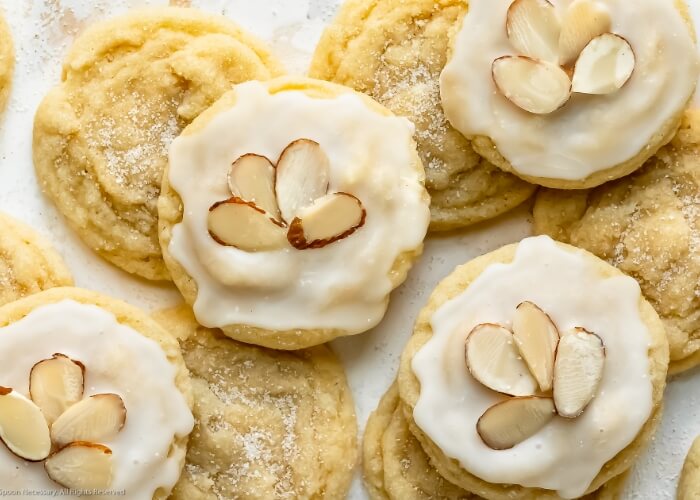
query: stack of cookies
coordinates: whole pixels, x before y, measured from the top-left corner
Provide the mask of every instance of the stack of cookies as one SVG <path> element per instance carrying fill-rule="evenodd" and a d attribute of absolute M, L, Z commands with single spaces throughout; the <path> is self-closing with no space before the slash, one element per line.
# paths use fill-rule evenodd
<path fill-rule="evenodd" d="M 455 230 L 494 218 L 533 198 L 534 236 L 469 261 L 439 283 L 417 318 L 393 383 L 366 424 L 362 452 L 365 485 L 371 499 L 615 499 L 621 494 L 629 471 L 652 438 L 661 418 L 667 376 L 700 365 L 700 112 L 688 109 L 700 75 L 700 60 L 685 0 L 347 0 L 320 40 L 308 76 L 289 76 L 265 45 L 227 19 L 188 8 L 166 7 L 140 10 L 88 27 L 67 53 L 60 82 L 43 98 L 34 120 L 33 155 L 38 184 L 82 240 L 105 260 L 138 278 L 172 283 L 184 299 L 181 306 L 151 314 L 98 293 L 72 287 L 71 273 L 49 244 L 20 223 L 0 214 L 0 346 L 10 360 L 0 370 L 0 486 L 11 490 L 42 489 L 72 496 L 121 494 L 131 499 L 339 499 L 347 496 L 359 456 L 354 404 L 342 365 L 325 342 L 369 331 L 383 321 L 393 291 L 403 283 L 421 255 L 428 232 Z M 12 70 L 11 41 L 0 23 L 0 105 L 7 97 Z M 678 491 L 681 499 L 700 495 L 696 454 L 692 451 Z"/>

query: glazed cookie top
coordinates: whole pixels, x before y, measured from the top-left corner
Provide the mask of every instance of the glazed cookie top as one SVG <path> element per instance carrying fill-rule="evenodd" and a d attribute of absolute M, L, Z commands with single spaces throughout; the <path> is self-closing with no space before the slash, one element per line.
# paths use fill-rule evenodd
<path fill-rule="evenodd" d="M 13 490 L 28 488 L 52 491 L 63 488 L 125 491 L 129 499 L 165 498 L 180 476 L 184 455 L 184 440 L 193 427 L 193 418 L 186 398 L 181 391 L 180 367 L 171 363 L 170 355 L 179 355 L 176 350 L 166 354 L 159 342 L 136 330 L 137 325 L 146 332 L 149 325 L 140 324 L 138 319 L 129 325 L 107 309 L 83 302 L 80 295 L 66 292 L 66 300 L 59 300 L 55 294 L 67 289 L 55 289 L 48 303 L 39 303 L 18 320 L 16 313 L 27 301 L 1 309 L 0 348 L 12 362 L 3 364 L 0 371 L 0 438 L 6 446 L 0 449 L 0 485 Z"/>
<path fill-rule="evenodd" d="M 182 222 L 174 226 L 168 252 L 196 282 L 198 289 L 194 309 L 200 323 L 213 328 L 241 324 L 273 330 L 333 328 L 355 333 L 368 330 L 383 317 L 389 292 L 394 287 L 391 277 L 395 262 L 405 253 L 420 248 L 429 223 L 429 201 L 423 185 L 423 171 L 412 139 L 413 127 L 406 119 L 394 117 L 371 100 L 345 88 L 333 98 L 318 98 L 292 86 L 282 91 L 274 91 L 271 83 L 250 82 L 240 85 L 222 99 L 214 115 L 199 120 L 171 145 L 168 180 L 183 202 Z"/>
<path fill-rule="evenodd" d="M 444 108 L 452 125 L 469 137 L 489 137 L 518 174 L 535 178 L 578 181 L 632 160 L 679 115 L 694 92 L 699 70 L 697 53 L 691 33 L 675 2 L 668 0 L 551 0 L 473 0 L 454 45 L 452 57 L 442 74 L 441 91 Z"/>
<path fill-rule="evenodd" d="M 486 481 L 555 490 L 564 498 L 583 496 L 603 466 L 634 440 L 653 411 L 653 391 L 648 350 L 652 339 L 639 311 L 641 292 L 635 280 L 622 275 L 603 277 L 587 253 L 562 247 L 546 236 L 522 240 L 512 263 L 489 265 L 464 292 L 443 304 L 430 318 L 433 335 L 414 357 L 411 366 L 420 383 L 420 393 L 413 415 L 416 424 L 446 455 L 457 460 L 465 470 Z"/>

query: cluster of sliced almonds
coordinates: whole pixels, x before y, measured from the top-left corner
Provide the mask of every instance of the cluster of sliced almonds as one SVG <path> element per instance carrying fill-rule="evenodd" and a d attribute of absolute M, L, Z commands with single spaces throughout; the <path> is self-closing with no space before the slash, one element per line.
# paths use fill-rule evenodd
<path fill-rule="evenodd" d="M 549 114 L 564 106 L 574 93 L 597 95 L 611 94 L 622 88 L 631 77 L 636 63 L 633 49 L 625 38 L 610 32 L 612 23 L 609 12 L 596 0 L 574 0 L 560 20 L 555 7 L 547 0 L 514 0 L 508 11 L 506 24 L 508 39 L 520 55 L 499 57 L 492 64 L 492 76 L 497 88 L 508 99 L 522 109 L 535 114 Z"/>
<path fill-rule="evenodd" d="M 46 472 L 53 481 L 65 488 L 81 489 L 110 487 L 112 479 L 111 450 L 97 442 L 112 439 L 123 427 L 126 420 L 126 409 L 121 398 L 114 394 L 99 394 L 83 399 L 85 368 L 83 364 L 62 354 L 54 354 L 52 358 L 43 360 L 34 365 L 30 374 L 29 398 L 9 388 L 0 387 L 0 439 L 12 453 L 25 460 L 33 462 L 43 461 Z"/>
<path fill-rule="evenodd" d="M 602 338 L 582 328 L 576 328 L 562 336 L 549 316 L 534 303 L 525 301 L 517 306 L 511 330 L 496 324 L 479 324 L 471 331 L 466 341 L 466 364 L 472 376 L 485 387 L 511 397 L 487 409 L 477 422 L 477 432 L 487 446 L 495 450 L 509 449 L 535 434 L 557 415 L 566 418 L 575 418 L 581 415 L 596 394 L 603 374 L 605 351 Z"/>
<path fill-rule="evenodd" d="M 299 250 L 321 248 L 351 235 L 365 223 L 366 213 L 360 200 L 348 193 L 328 193 L 329 183 L 329 160 L 318 143 L 307 139 L 301 139 L 291 143 L 282 153 L 276 166 L 267 158 L 253 154 L 245 154 L 233 163 L 229 173 L 228 182 L 232 197 L 212 205 L 208 215 L 208 228 L 211 235 L 220 244 L 251 252 L 278 250 L 290 245 Z"/>

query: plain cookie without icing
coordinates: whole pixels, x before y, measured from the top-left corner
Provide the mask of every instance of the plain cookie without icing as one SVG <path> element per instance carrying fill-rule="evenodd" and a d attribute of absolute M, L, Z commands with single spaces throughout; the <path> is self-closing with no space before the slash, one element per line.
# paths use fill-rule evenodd
<path fill-rule="evenodd" d="M 431 198 L 431 230 L 447 230 L 466 226 L 495 217 L 519 205 L 531 196 L 535 188 L 479 158 L 468 141 L 447 122 L 440 103 L 439 76 L 446 62 L 449 43 L 467 9 L 466 0 L 348 0 L 341 8 L 340 12 L 325 32 L 316 50 L 310 72 L 311 76 L 343 84 L 370 95 L 398 115 L 406 116 L 415 123 L 418 149 L 426 169 L 427 185 Z"/>
<path fill-rule="evenodd" d="M 118 267 L 148 279 L 167 280 L 169 275 L 162 260 L 157 233 L 157 201 L 169 144 L 186 125 L 236 83 L 253 79 L 267 79 L 281 73 L 280 66 L 261 43 L 224 18 L 207 15 L 193 9 L 163 7 L 135 11 L 121 17 L 94 25 L 76 40 L 64 63 L 61 84 L 50 91 L 39 107 L 35 118 L 33 152 L 35 166 L 42 189 L 53 201 L 72 227 L 89 246 Z"/>
<path fill-rule="evenodd" d="M 49 288 L 72 285 L 73 281 L 70 273 L 62 259 L 45 239 L 30 228 L 0 212 L 0 305 L 2 305 Z"/>
<path fill-rule="evenodd" d="M 683 465 L 677 489 L 677 500 L 695 500 L 700 499 L 700 438 L 696 438 L 689 450 Z"/>
<path fill-rule="evenodd" d="M 14 48 L 10 29 L 3 15 L 0 12 L 0 111 L 5 109 L 10 93 L 15 61 Z"/>
<path fill-rule="evenodd" d="M 549 190 L 539 191 L 534 207 L 534 228 L 536 233 L 549 235 L 558 240 L 584 248 L 619 268 L 639 281 L 643 292 L 663 321 L 670 347 L 669 374 L 679 373 L 700 363 L 700 261 L 700 112 L 688 111 L 678 134 L 672 142 L 646 163 L 645 167 L 630 177 L 591 190 L 572 193 Z"/>
<path fill-rule="evenodd" d="M 415 422 L 413 412 L 421 394 L 422 387 L 412 368 L 414 358 L 433 337 L 431 321 L 435 313 L 448 302 L 461 296 L 482 273 L 492 266 L 511 263 L 514 259 L 519 244 L 506 246 L 473 260 L 458 268 L 437 286 L 418 318 L 413 334 L 402 355 L 398 378 L 398 383 L 405 416 L 411 431 L 418 440 L 440 474 L 451 482 L 479 495 L 493 500 L 510 499 L 558 499 L 559 495 L 555 491 L 521 486 L 516 484 L 497 484 L 488 482 L 465 470 L 458 460 L 448 457 L 424 431 Z M 652 407 L 650 416 L 632 442 L 605 464 L 590 485 L 586 493 L 594 492 L 610 481 L 627 471 L 651 439 L 660 420 L 668 357 L 668 349 L 661 322 L 651 306 L 640 295 L 639 304 L 640 317 L 647 327 L 651 338 L 648 353 Z M 623 276 L 618 270 L 587 253 L 580 253 L 587 263 L 595 266 L 601 278 Z M 577 254 L 583 251 L 558 243 L 557 247 Z"/>
<path fill-rule="evenodd" d="M 328 499 L 344 498 L 348 490 L 357 458 L 357 426 L 352 398 L 342 367 L 328 348 L 320 347 L 291 353 L 270 350 L 240 343 L 224 337 L 220 332 L 199 326 L 188 307 L 158 312 L 155 317 L 164 327 L 179 339 L 185 361 L 193 378 L 196 426 L 191 437 L 184 475 L 172 494 L 174 499 L 191 500 L 222 498 L 276 499 L 299 498 Z"/>

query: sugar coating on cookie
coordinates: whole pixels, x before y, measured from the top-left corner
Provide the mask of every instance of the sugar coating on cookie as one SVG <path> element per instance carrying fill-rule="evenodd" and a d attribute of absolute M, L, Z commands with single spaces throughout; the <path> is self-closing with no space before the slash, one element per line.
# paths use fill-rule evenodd
<path fill-rule="evenodd" d="M 308 498 L 346 498 L 357 459 L 357 426 L 352 398 L 342 366 L 326 346 L 294 352 L 281 352 L 240 343 L 226 337 L 219 331 L 207 329 L 197 324 L 189 307 L 158 312 L 154 317 L 180 341 L 184 358 L 193 379 L 195 428 L 190 438 L 186 464 L 182 477 L 173 492 L 173 498 L 187 500 L 218 498 L 281 499 Z"/>
<path fill-rule="evenodd" d="M 468 137 L 474 138 L 479 152 L 500 166 L 528 180 L 552 187 L 572 188 L 590 187 L 627 174 L 636 169 L 660 147 L 670 140 L 678 125 L 683 110 L 694 92 L 700 67 L 692 33 L 685 18 L 685 4 L 663 0 L 644 0 L 632 3 L 622 0 L 516 0 L 476 0 L 471 2 L 462 27 L 454 42 L 453 53 L 441 76 L 441 92 L 444 109 L 452 125 Z M 548 108 L 539 102 L 559 93 L 560 81 L 564 89 L 561 101 Z"/>
<path fill-rule="evenodd" d="M 371 96 L 396 114 L 409 118 L 416 126 L 415 137 L 420 155 L 426 169 L 426 184 L 431 196 L 431 230 L 447 230 L 466 226 L 492 218 L 511 209 L 526 200 L 534 192 L 534 187 L 499 169 L 475 153 L 469 141 L 451 126 L 445 117 L 440 101 L 439 78 L 446 62 L 451 38 L 459 27 L 467 8 L 466 0 L 412 0 L 398 2 L 394 0 L 350 0 L 344 3 L 336 17 L 325 31 L 315 52 L 310 71 L 311 76 L 346 85 Z"/>
<path fill-rule="evenodd" d="M 0 309 L 3 323 L 8 323 L 0 329 L 0 347 L 13 361 L 0 367 L 0 382 L 29 408 L 39 406 L 46 420 L 43 426 L 51 425 L 51 456 L 33 456 L 33 464 L 23 460 L 31 449 L 11 440 L 12 425 L 30 425 L 29 420 L 3 421 L 2 437 L 7 447 L 0 448 L 0 482 L 5 487 L 19 490 L 27 488 L 57 491 L 63 488 L 93 488 L 126 492 L 129 498 L 149 500 L 165 498 L 180 476 L 184 455 L 184 441 L 194 425 L 188 402 L 179 385 L 179 367 L 173 364 L 158 342 L 146 336 L 109 310 L 70 298 L 59 300 L 60 288 L 28 300 L 39 300 L 27 314 L 16 320 L 9 319 L 27 304 L 26 300 Z M 47 363 L 64 363 L 69 366 L 48 368 Z M 35 422 L 35 435 L 41 435 L 42 426 Z M 10 408 L 4 401 L 0 401 L 4 412 Z M 40 298 L 51 296 L 51 300 L 41 304 Z M 73 297 L 73 292 L 66 292 L 66 297 Z M 9 397 L 3 389 L 1 398 Z"/>
<path fill-rule="evenodd" d="M 4 109 L 9 98 L 15 62 L 14 53 L 14 46 L 10 29 L 4 17 L 0 13 L 0 112 Z"/>
<path fill-rule="evenodd" d="M 432 335 L 413 356 L 410 365 L 421 387 L 412 415 L 415 425 L 444 454 L 472 475 L 486 482 L 554 490 L 564 498 L 578 497 L 589 491 L 601 468 L 634 442 L 656 410 L 658 391 L 657 361 L 651 359 L 650 348 L 657 340 L 639 307 L 643 300 L 637 283 L 629 276 L 602 273 L 596 259 L 581 250 L 565 248 L 547 237 L 534 237 L 518 243 L 512 262 L 490 264 L 463 290 L 442 303 L 428 318 Z M 485 333 L 491 342 L 472 358 L 472 343 L 478 347 Z M 568 410 L 587 389 L 587 401 L 570 414 Z M 503 358 L 511 349 L 516 356 L 513 360 Z M 584 385 L 597 373 L 598 377 L 590 386 Z M 501 331 L 510 337 L 500 344 Z M 489 363 L 498 353 L 498 366 Z M 507 421 L 520 413 L 516 423 Z"/>
<path fill-rule="evenodd" d="M 38 179 L 43 189 L 81 238 L 100 255 L 120 268 L 148 279 L 167 280 L 169 276 L 162 259 L 157 234 L 157 202 L 169 144 L 186 125 L 236 83 L 253 79 L 267 79 L 281 73 L 279 65 L 260 42 L 223 17 L 212 16 L 193 9 L 163 7 L 135 11 L 114 19 L 93 25 L 75 41 L 64 62 L 61 83 L 49 92 L 38 108 L 34 125 L 33 157 Z"/>
<path fill-rule="evenodd" d="M 360 333 L 376 326 L 386 311 L 388 294 L 405 278 L 405 273 L 420 249 L 429 223 L 429 200 L 423 184 L 424 173 L 412 139 L 413 126 L 406 119 L 395 117 L 369 99 L 344 88 L 319 81 L 281 80 L 270 83 L 251 82 L 239 85 L 202 121 L 198 121 L 171 145 L 167 188 L 161 202 L 162 238 L 167 262 L 171 259 L 196 283 L 195 297 L 176 269 L 173 274 L 187 301 L 192 301 L 197 320 L 208 327 L 222 327 L 229 335 L 235 325 L 246 325 L 266 330 L 291 332 L 287 335 L 304 343 L 304 330 L 338 331 L 334 336 Z M 169 204 L 182 211 L 172 228 L 166 210 Z M 182 205 L 165 199 L 171 189 L 178 194 Z M 268 345 L 253 336 L 245 341 Z M 320 343 L 309 336 L 306 346 Z"/>
<path fill-rule="evenodd" d="M 574 193 L 554 190 L 540 190 L 533 211 L 535 232 L 588 250 L 636 279 L 640 284 L 643 293 L 662 319 L 670 345 L 670 373 L 677 373 L 697 365 L 700 361 L 700 331 L 697 320 L 700 309 L 700 188 L 700 112 L 693 110 L 687 112 L 678 135 L 640 170 L 633 175 L 591 190 Z"/>
<path fill-rule="evenodd" d="M 72 277 L 63 260 L 44 238 L 20 222 L 0 212 L 0 305 L 7 303 L 52 287 L 72 285 Z"/>

